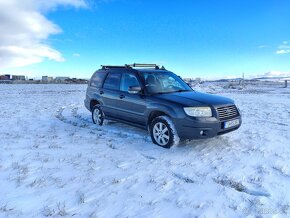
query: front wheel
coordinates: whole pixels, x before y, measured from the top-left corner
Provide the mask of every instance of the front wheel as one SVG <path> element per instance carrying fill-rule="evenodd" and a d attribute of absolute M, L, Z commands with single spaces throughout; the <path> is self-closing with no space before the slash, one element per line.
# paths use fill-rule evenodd
<path fill-rule="evenodd" d="M 154 143 L 160 146 L 165 148 L 169 148 L 174 145 L 178 144 L 180 140 L 179 138 L 173 122 L 168 116 L 161 116 L 154 118 L 150 124 L 150 132 L 151 138 L 153 142 Z"/>
<path fill-rule="evenodd" d="M 99 105 L 95 105 L 92 110 L 92 119 L 94 124 L 103 125 L 104 119 L 104 114 Z"/>

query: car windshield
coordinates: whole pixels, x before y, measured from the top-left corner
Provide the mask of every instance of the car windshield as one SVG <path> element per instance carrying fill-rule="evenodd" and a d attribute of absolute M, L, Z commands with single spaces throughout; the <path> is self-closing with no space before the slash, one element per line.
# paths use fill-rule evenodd
<path fill-rule="evenodd" d="M 168 93 L 179 92 L 192 91 L 192 90 L 183 80 L 173 73 L 168 71 L 164 71 L 160 72 L 142 72 L 140 73 L 144 80 L 146 89 L 149 94 L 163 94 Z"/>

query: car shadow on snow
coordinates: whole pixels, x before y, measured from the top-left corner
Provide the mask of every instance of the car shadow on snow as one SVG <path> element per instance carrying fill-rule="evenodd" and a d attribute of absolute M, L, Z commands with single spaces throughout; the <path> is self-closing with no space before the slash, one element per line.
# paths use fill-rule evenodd
<path fill-rule="evenodd" d="M 181 142 L 177 147 L 182 148 L 186 147 L 190 147 L 196 150 L 200 150 L 200 151 L 205 149 L 210 150 L 222 149 L 231 147 L 231 144 L 229 136 L 228 136 L 222 135 L 224 136 L 218 136 L 213 138 L 205 139 L 187 140 Z"/>

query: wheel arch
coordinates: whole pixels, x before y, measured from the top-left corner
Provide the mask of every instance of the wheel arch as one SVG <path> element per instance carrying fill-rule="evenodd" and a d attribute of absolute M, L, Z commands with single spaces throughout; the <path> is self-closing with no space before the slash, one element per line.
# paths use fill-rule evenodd
<path fill-rule="evenodd" d="M 169 148 L 174 145 L 178 145 L 179 141 L 180 143 L 180 137 L 179 139 L 178 133 L 176 129 L 175 124 L 172 118 L 168 113 L 159 110 L 155 110 L 151 112 L 149 117 L 148 118 L 148 125 L 147 123 L 148 130 L 150 134 L 151 138 L 153 142 L 154 143 L 160 146 L 165 148 Z M 164 123 L 167 127 L 168 134 L 167 135 L 168 139 L 167 144 L 162 144 L 159 139 L 160 136 L 161 137 L 163 137 L 164 132 L 160 133 L 162 132 L 159 131 L 159 138 L 155 135 L 158 134 L 156 131 L 154 134 L 154 126 L 152 125 L 156 125 L 159 122 L 164 122 Z M 155 122 L 155 118 L 157 118 L 156 120 Z"/>
<path fill-rule="evenodd" d="M 147 121 L 147 126 L 148 128 L 150 124 L 154 118 L 161 116 L 167 116 L 171 118 L 171 116 L 167 113 L 161 110 L 156 109 L 158 110 L 153 110 L 149 113 Z"/>
<path fill-rule="evenodd" d="M 174 119 L 178 117 L 178 107 L 174 108 L 174 104 L 173 106 L 165 105 L 167 104 L 162 104 L 158 103 L 158 104 L 155 103 L 151 104 L 153 103 L 149 104 L 148 109 L 145 114 L 146 114 L 147 120 L 147 121 L 146 125 L 149 126 L 151 121 L 155 118 L 155 117 L 164 115 L 169 117 L 174 120 Z"/>
<path fill-rule="evenodd" d="M 101 104 L 98 100 L 94 99 L 93 98 L 90 102 L 90 111 L 92 111 L 93 107 L 96 105 Z"/>
<path fill-rule="evenodd" d="M 172 119 L 173 117 L 172 113 L 170 113 L 167 111 L 156 108 L 157 109 L 151 110 L 148 114 L 147 122 L 146 125 L 148 129 L 150 125 L 150 124 L 154 118 L 161 116 L 167 116 Z"/>

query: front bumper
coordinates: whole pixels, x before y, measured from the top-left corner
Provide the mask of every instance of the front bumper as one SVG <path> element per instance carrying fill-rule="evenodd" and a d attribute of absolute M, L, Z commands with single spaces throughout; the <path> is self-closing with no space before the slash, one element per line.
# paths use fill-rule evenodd
<path fill-rule="evenodd" d="M 220 121 L 217 119 L 213 117 L 209 119 L 194 119 L 187 117 L 183 119 L 179 119 L 175 120 L 175 123 L 178 134 L 180 138 L 184 140 L 187 139 L 200 139 L 211 138 L 220 135 L 228 133 L 238 129 L 241 126 L 242 122 L 241 116 L 238 116 L 224 121 Z M 227 128 L 224 128 L 224 122 L 230 121 L 235 119 L 239 119 L 239 125 Z"/>

